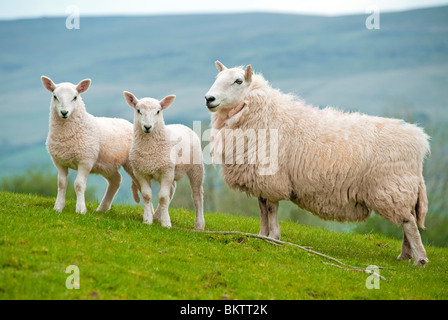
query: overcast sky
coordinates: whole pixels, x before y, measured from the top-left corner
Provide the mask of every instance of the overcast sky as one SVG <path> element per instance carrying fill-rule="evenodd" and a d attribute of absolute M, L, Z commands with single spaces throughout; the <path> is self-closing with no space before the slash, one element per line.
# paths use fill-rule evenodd
<path fill-rule="evenodd" d="M 73 4 L 78 7 L 81 15 L 91 16 L 106 15 L 136 15 L 203 13 L 228 12 L 265 11 L 325 15 L 338 15 L 345 14 L 366 13 L 366 8 L 373 5 L 379 8 L 381 12 L 392 11 L 399 11 L 432 6 L 447 5 L 448 0 L 217 0 L 115 0 L 0 0 L 0 19 L 10 19 L 52 16 L 67 16 L 66 9 Z"/>

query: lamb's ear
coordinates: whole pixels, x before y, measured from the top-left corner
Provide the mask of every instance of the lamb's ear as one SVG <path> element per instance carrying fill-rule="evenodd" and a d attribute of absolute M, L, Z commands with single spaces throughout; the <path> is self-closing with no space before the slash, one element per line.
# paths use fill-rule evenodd
<path fill-rule="evenodd" d="M 125 98 L 127 102 L 131 107 L 135 108 L 138 102 L 138 100 L 132 93 L 125 91 L 123 93 Z"/>
<path fill-rule="evenodd" d="M 79 92 L 77 93 L 82 93 L 86 91 L 89 87 L 91 83 L 91 80 L 89 79 L 84 79 L 77 85 L 76 90 Z"/>
<path fill-rule="evenodd" d="M 251 65 L 250 64 L 248 65 L 247 66 L 245 70 L 245 75 L 244 77 L 246 82 L 250 82 L 252 78 L 253 73 Z"/>
<path fill-rule="evenodd" d="M 161 104 L 162 110 L 163 110 L 167 108 L 172 104 L 176 97 L 175 95 L 170 95 L 168 96 L 167 96 L 160 101 L 160 106 Z"/>
<path fill-rule="evenodd" d="M 219 72 L 221 72 L 225 70 L 227 70 L 227 66 L 226 68 L 221 62 L 217 60 L 218 61 L 215 61 L 216 68 L 217 68 Z"/>
<path fill-rule="evenodd" d="M 56 87 L 56 86 L 53 81 L 49 78 L 45 76 L 41 76 L 41 80 L 43 84 L 43 85 L 48 91 L 53 92 Z"/>

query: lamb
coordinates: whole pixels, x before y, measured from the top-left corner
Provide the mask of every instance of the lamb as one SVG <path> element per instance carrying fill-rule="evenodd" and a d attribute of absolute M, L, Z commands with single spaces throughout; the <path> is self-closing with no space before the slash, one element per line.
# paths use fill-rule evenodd
<path fill-rule="evenodd" d="M 85 193 L 87 178 L 90 173 L 102 175 L 108 182 L 107 190 L 97 210 L 103 212 L 109 210 L 121 183 L 122 177 L 118 170 L 122 167 L 133 178 L 132 187 L 134 200 L 139 203 L 138 186 L 134 180 L 129 158 L 129 151 L 131 146 L 133 134 L 133 128 L 131 123 L 123 119 L 99 117 L 94 117 L 86 111 L 85 105 L 80 95 L 90 87 L 91 79 L 82 80 L 78 85 L 67 83 L 56 84 L 49 78 L 42 75 L 41 79 L 45 88 L 53 94 L 50 107 L 49 131 L 46 142 L 47 149 L 58 172 L 58 189 L 57 198 L 53 209 L 61 213 L 64 208 L 67 182 L 68 169 L 77 170 L 77 176 L 74 183 L 77 198 L 76 205 L 76 212 L 86 214 Z"/>
<path fill-rule="evenodd" d="M 159 101 L 153 98 L 143 98 L 139 100 L 131 93 L 125 91 L 124 96 L 128 104 L 135 109 L 134 116 L 134 138 L 130 152 L 130 159 L 134 174 L 141 188 L 144 207 L 143 223 L 151 225 L 154 219 L 160 222 L 163 227 L 171 228 L 171 222 L 168 210 L 169 204 L 175 192 L 176 182 L 186 174 L 190 182 L 196 213 L 194 225 L 195 229 L 203 230 L 205 225 L 203 213 L 203 188 L 204 170 L 202 159 L 201 143 L 197 135 L 189 128 L 180 124 L 165 125 L 162 111 L 169 107 L 175 99 L 175 95 L 170 95 Z M 158 196 L 159 203 L 155 213 L 152 202 L 151 179 L 160 183 L 160 190 Z"/>
<path fill-rule="evenodd" d="M 428 206 L 425 183 L 422 173 L 423 163 L 429 151 L 429 138 L 421 128 L 401 120 L 370 116 L 357 113 L 346 113 L 329 107 L 322 109 L 309 106 L 290 95 L 272 88 L 262 75 L 253 73 L 250 64 L 246 67 L 227 68 L 217 60 L 216 65 L 219 72 L 214 83 L 205 96 L 207 108 L 212 112 L 212 124 L 211 145 L 215 161 L 223 161 L 222 173 L 228 186 L 258 198 L 261 215 L 260 235 L 280 239 L 280 230 L 277 218 L 279 200 L 287 200 L 323 219 L 342 221 L 363 221 L 368 218 L 372 210 L 396 225 L 402 226 L 404 231 L 402 250 L 398 260 L 414 260 L 414 264 L 423 267 L 428 261 L 418 228 L 423 228 Z M 266 130 L 266 141 L 278 139 L 270 147 L 269 163 L 258 160 L 252 164 L 232 162 L 234 152 L 241 159 L 248 159 L 256 153 L 261 155 L 256 139 L 247 139 L 249 130 Z M 249 141 L 242 147 L 236 147 L 222 140 L 230 134 Z M 262 171 L 268 163 L 276 165 L 271 172 Z"/>

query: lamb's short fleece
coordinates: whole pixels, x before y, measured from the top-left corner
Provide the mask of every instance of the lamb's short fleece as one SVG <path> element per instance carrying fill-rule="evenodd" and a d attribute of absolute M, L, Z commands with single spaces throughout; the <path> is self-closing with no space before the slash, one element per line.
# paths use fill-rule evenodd
<path fill-rule="evenodd" d="M 123 119 L 95 117 L 87 112 L 83 101 L 80 95 L 89 88 L 91 81 L 87 79 L 82 81 L 77 85 L 66 83 L 55 84 L 50 78 L 43 76 L 41 79 L 45 88 L 53 93 L 50 108 L 49 131 L 46 143 L 48 151 L 58 171 L 58 192 L 54 209 L 61 212 L 65 206 L 65 197 L 67 185 L 68 169 L 78 170 L 75 182 L 75 189 L 77 197 L 76 212 L 86 213 L 85 194 L 87 178 L 90 173 L 102 175 L 108 182 L 107 190 L 97 211 L 106 211 L 110 209 L 113 199 L 119 188 L 122 178 L 118 170 L 122 167 L 133 179 L 133 173 L 129 159 L 129 151 L 131 146 L 133 134 L 133 127 L 131 123 Z M 138 188 L 133 180 L 132 187 L 134 200 L 139 203 Z"/>
<path fill-rule="evenodd" d="M 127 102 L 134 110 L 134 138 L 130 153 L 130 160 L 137 180 L 140 186 L 144 205 L 144 211 L 143 222 L 151 225 L 154 218 L 165 227 L 171 227 L 171 222 L 168 210 L 169 204 L 175 192 L 176 182 L 186 174 L 190 182 L 194 204 L 196 209 L 196 214 L 194 226 L 197 229 L 203 229 L 205 224 L 203 213 L 203 187 L 204 169 L 202 159 L 201 143 L 198 137 L 192 130 L 185 126 L 176 124 L 172 125 L 165 125 L 162 111 L 169 107 L 175 98 L 174 94 L 161 100 L 150 98 L 143 98 L 139 100 L 131 93 L 125 91 L 124 95 Z M 155 213 L 153 209 L 151 183 L 152 179 L 160 183 L 160 190 L 158 196 L 158 206 Z"/>

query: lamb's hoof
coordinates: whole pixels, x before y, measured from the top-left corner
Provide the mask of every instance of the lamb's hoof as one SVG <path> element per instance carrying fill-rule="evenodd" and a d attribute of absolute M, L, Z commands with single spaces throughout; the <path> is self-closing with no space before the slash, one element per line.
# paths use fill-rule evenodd
<path fill-rule="evenodd" d="M 104 208 L 100 206 L 96 209 L 96 212 L 107 212 L 110 208 L 111 207 L 108 208 Z"/>
<path fill-rule="evenodd" d="M 171 228 L 172 226 L 171 227 L 171 222 L 169 221 L 161 221 L 161 226 L 165 228 Z"/>
<path fill-rule="evenodd" d="M 153 220 L 145 219 L 143 219 L 143 223 L 148 225 L 152 225 L 153 224 Z"/>
<path fill-rule="evenodd" d="M 280 240 L 280 234 L 272 233 L 271 232 L 268 236 L 268 237 L 273 239 L 276 240 Z"/>
<path fill-rule="evenodd" d="M 76 213 L 81 213 L 79 214 L 85 215 L 87 211 L 88 210 L 84 208 L 82 209 L 78 209 L 77 208 Z"/>
<path fill-rule="evenodd" d="M 425 265 L 430 261 L 426 258 L 421 258 L 423 259 L 419 259 L 414 261 L 414 265 L 421 267 L 425 267 Z"/>
<path fill-rule="evenodd" d="M 59 213 L 62 213 L 63 209 L 63 208 L 54 207 L 53 210 Z"/>

